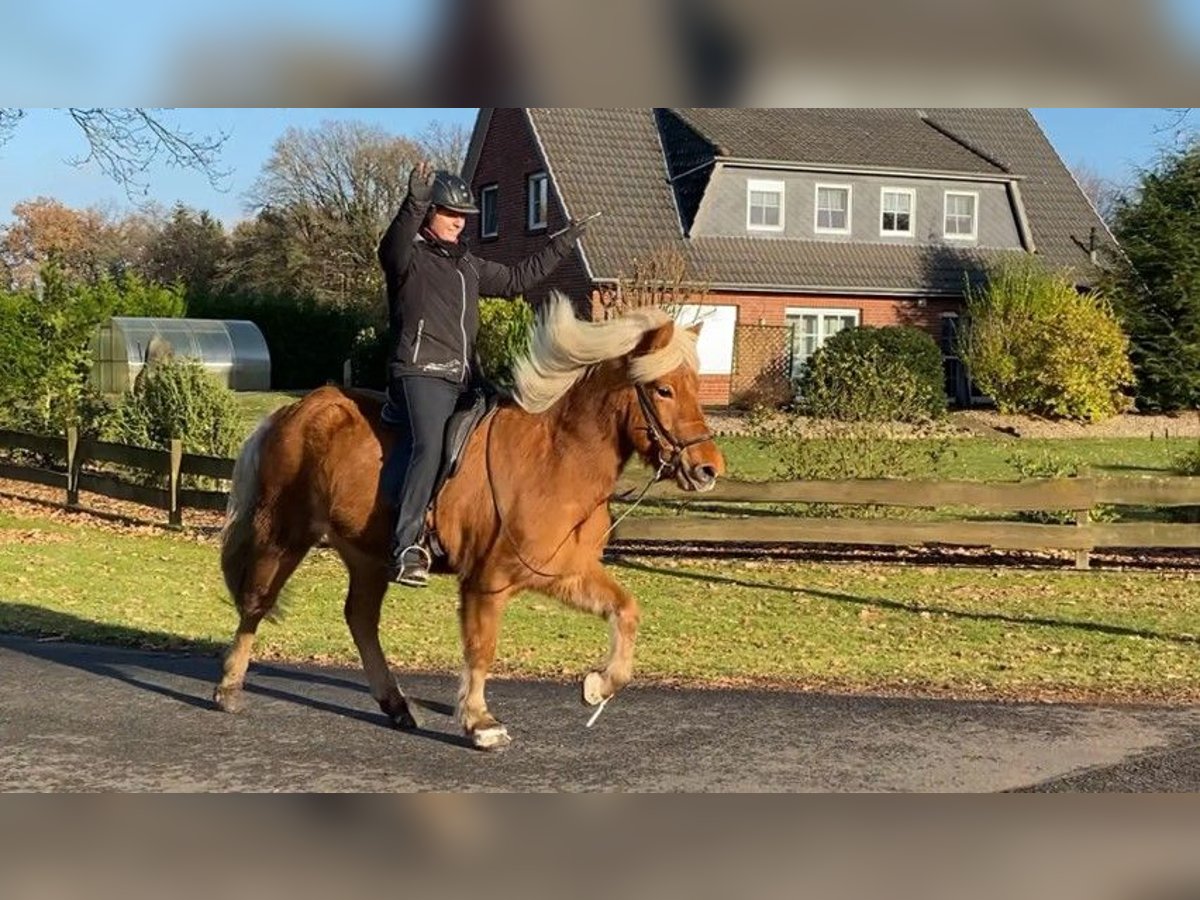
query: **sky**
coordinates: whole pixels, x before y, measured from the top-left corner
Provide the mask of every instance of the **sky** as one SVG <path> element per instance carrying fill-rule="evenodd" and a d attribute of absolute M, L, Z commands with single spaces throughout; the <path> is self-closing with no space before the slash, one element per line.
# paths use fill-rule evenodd
<path fill-rule="evenodd" d="M 175 125 L 194 132 L 228 134 L 221 156 L 221 166 L 231 173 L 219 190 L 196 172 L 159 166 L 147 174 L 150 199 L 168 207 L 179 201 L 194 208 L 207 210 L 229 225 L 247 216 L 245 194 L 256 179 L 276 142 L 289 127 L 312 128 L 329 119 L 361 120 L 399 135 L 416 137 L 433 121 L 472 127 L 476 109 L 406 109 L 178 109 L 163 113 Z M 0 145 L 0 225 L 11 220 L 11 209 L 17 202 L 39 196 L 55 197 L 71 207 L 103 206 L 119 213 L 133 208 L 122 189 L 89 164 L 78 168 L 68 160 L 86 154 L 86 143 L 67 114 L 54 110 L 31 110 L 6 143 Z M 1111 182 L 1123 185 L 1133 181 L 1139 168 L 1150 166 L 1169 137 L 1161 132 L 1172 116 L 1163 109 L 1033 109 L 1034 115 L 1068 166 L 1084 165 Z"/>

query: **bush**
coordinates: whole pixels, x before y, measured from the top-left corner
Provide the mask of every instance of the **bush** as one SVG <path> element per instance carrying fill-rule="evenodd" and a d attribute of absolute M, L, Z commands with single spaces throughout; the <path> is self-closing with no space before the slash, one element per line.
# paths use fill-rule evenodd
<path fill-rule="evenodd" d="M 293 390 L 314 388 L 329 382 L 342 382 L 344 362 L 354 354 L 356 339 L 365 329 L 373 327 L 380 331 L 380 324 L 370 312 L 358 306 L 337 306 L 320 303 L 312 297 L 281 294 L 258 294 L 223 292 L 189 297 L 187 314 L 193 318 L 242 319 L 254 322 L 262 332 L 271 356 L 271 383 L 274 390 Z"/>
<path fill-rule="evenodd" d="M 805 415 L 848 421 L 896 421 L 917 423 L 938 418 L 946 412 L 942 355 L 935 341 L 922 330 L 908 326 L 860 327 L 847 329 L 835 335 L 812 356 L 798 385 L 800 409 Z"/>
<path fill-rule="evenodd" d="M 42 434 L 61 434 L 66 424 L 78 424 L 84 432 L 95 432 L 101 427 L 105 408 L 87 387 L 91 366 L 88 346 L 97 326 L 113 315 L 172 317 L 183 312 L 182 289 L 149 283 L 131 272 L 114 279 L 104 276 L 92 283 L 71 282 L 54 263 L 42 268 L 43 290 L 40 297 L 32 290 L 0 295 L 0 424 Z"/>
<path fill-rule="evenodd" d="M 231 456 L 237 448 L 241 436 L 238 423 L 238 413 L 233 392 L 209 375 L 200 363 L 192 359 L 168 357 L 143 368 L 130 392 L 122 398 L 111 418 L 106 436 L 116 442 L 151 448 L 168 449 L 172 438 L 180 438 L 187 452 L 217 456 Z"/>
<path fill-rule="evenodd" d="M 1096 422 L 1127 410 L 1129 401 L 1123 390 L 1133 384 L 1128 340 L 1108 303 L 1098 294 L 1080 293 L 1065 275 L 1047 272 L 1034 258 L 993 268 L 982 288 L 967 287 L 967 326 L 959 334 L 959 352 L 974 379 L 996 402 L 1001 412 L 1014 412 Z"/>
<path fill-rule="evenodd" d="M 483 298 L 480 303 L 480 328 L 476 346 L 476 355 L 484 377 L 494 385 L 506 391 L 513 387 L 511 372 L 515 360 L 526 352 L 530 331 L 534 323 L 534 315 L 530 306 L 522 299 Z"/>

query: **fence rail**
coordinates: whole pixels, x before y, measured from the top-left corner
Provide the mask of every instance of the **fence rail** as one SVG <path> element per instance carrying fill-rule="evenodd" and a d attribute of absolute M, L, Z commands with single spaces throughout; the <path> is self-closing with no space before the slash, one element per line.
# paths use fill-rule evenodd
<path fill-rule="evenodd" d="M 1109 523 L 1092 521 L 1091 511 L 1102 505 L 1156 507 L 1200 506 L 1200 477 L 1104 478 L 1086 477 L 1003 483 L 889 480 L 753 482 L 722 481 L 707 494 L 686 493 L 667 481 L 653 486 L 646 494 L 646 500 L 721 509 L 722 518 L 699 515 L 684 506 L 679 515 L 628 517 L 615 528 L 614 539 L 621 541 L 686 543 L 837 544 L 900 546 L 938 545 L 987 547 L 1010 550 L 1074 550 L 1077 567 L 1087 568 L 1089 551 L 1099 548 L 1200 548 L 1200 525 L 1156 522 Z M 182 476 L 191 475 L 228 481 L 232 476 L 234 460 L 183 453 L 179 440 L 168 450 L 154 450 L 80 439 L 73 429 L 62 439 L 0 430 L 0 449 L 20 449 L 66 461 L 63 471 L 0 462 L 0 477 L 63 488 L 68 506 L 78 506 L 80 490 L 164 509 L 171 525 L 182 525 L 183 509 L 224 510 L 227 492 L 182 488 Z M 953 520 L 840 519 L 799 516 L 778 507 L 783 504 L 869 505 L 921 509 L 959 508 L 996 513 L 1069 511 L 1075 521 L 1069 525 L 1003 521 Z M 129 483 L 111 474 L 82 471 L 88 462 L 106 462 L 163 475 L 161 487 Z M 612 500 L 619 504 L 640 493 L 642 485 L 625 479 L 618 484 Z M 755 515 L 721 504 L 748 504 L 768 507 Z"/>

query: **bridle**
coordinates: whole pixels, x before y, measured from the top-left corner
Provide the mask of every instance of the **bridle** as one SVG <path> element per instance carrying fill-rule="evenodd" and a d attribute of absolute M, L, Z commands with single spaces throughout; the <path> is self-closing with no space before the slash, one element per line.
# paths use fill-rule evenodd
<path fill-rule="evenodd" d="M 662 421 L 643 383 L 635 384 L 635 391 L 642 414 L 646 422 L 645 429 L 658 454 L 659 478 L 664 474 L 674 474 L 682 461 L 682 454 L 691 446 L 712 440 L 712 435 L 706 430 L 693 438 L 682 440 L 674 436 Z"/>

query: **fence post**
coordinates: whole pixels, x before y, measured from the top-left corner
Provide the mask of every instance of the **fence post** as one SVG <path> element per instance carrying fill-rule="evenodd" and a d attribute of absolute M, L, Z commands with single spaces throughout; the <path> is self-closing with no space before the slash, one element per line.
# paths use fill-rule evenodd
<path fill-rule="evenodd" d="M 172 437 L 170 444 L 169 497 L 169 524 L 173 526 L 182 526 L 182 512 L 180 506 L 180 473 L 183 450 L 182 440 Z"/>
<path fill-rule="evenodd" d="M 1078 570 L 1090 570 L 1090 549 L 1075 550 L 1075 568 Z M 1075 522 L 1077 527 L 1087 527 L 1090 523 L 1090 510 L 1075 510 Z"/>
<path fill-rule="evenodd" d="M 78 503 L 78 486 L 80 463 L 78 451 L 79 447 L 79 439 L 78 428 L 74 425 L 69 425 L 67 429 L 67 480 L 66 491 L 67 495 L 66 502 L 68 507 L 76 507 Z"/>

